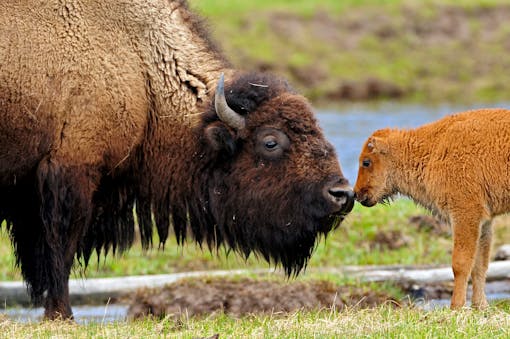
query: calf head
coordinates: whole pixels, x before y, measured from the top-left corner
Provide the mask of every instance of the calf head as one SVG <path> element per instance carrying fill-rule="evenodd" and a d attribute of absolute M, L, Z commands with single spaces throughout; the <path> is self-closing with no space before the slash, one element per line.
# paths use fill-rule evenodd
<path fill-rule="evenodd" d="M 209 222 L 215 225 L 213 243 L 223 243 L 247 256 L 252 252 L 258 253 L 270 262 L 281 263 L 288 274 L 298 273 L 308 260 L 319 235 L 324 235 L 340 223 L 353 207 L 354 195 L 342 173 L 334 148 L 325 138 L 315 119 L 311 107 L 303 97 L 293 92 L 286 82 L 265 74 L 244 74 L 236 78 L 223 89 L 223 79 L 219 83 L 214 101 L 197 132 L 202 135 L 202 153 L 208 165 L 200 184 L 207 187 L 206 198 L 211 219 Z M 208 237 L 213 235 L 207 231 Z"/>
<path fill-rule="evenodd" d="M 389 153 L 389 146 L 387 140 L 390 131 L 386 129 L 374 132 L 367 140 L 364 144 L 359 159 L 359 166 L 357 178 L 354 188 L 356 199 L 363 205 L 369 207 L 373 206 L 378 203 L 384 202 L 391 197 L 394 193 L 388 179 L 389 179 L 392 165 Z"/>

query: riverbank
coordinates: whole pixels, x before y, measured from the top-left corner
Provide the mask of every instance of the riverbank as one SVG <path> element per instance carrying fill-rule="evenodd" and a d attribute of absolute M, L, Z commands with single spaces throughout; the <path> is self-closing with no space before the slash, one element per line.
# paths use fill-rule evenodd
<path fill-rule="evenodd" d="M 241 2 L 224 0 L 212 5 L 204 0 L 191 0 L 191 5 L 208 18 L 213 34 L 236 67 L 276 72 L 288 78 L 292 84 L 316 104 L 387 99 L 427 103 L 434 102 L 492 102 L 510 99 L 510 83 L 506 78 L 506 71 L 510 66 L 510 24 L 507 19 L 510 15 L 510 6 L 503 1 L 493 0 L 480 2 L 466 1 L 406 1 L 402 0 L 384 1 L 372 0 L 339 2 L 328 0 L 312 6 L 304 1 L 289 2 L 280 0 L 253 5 Z"/>

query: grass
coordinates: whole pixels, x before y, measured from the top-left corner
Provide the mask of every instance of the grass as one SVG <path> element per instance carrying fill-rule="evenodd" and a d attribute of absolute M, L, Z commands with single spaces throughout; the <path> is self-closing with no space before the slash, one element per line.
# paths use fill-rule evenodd
<path fill-rule="evenodd" d="M 430 6 L 440 3 L 460 6 L 468 8 L 481 6 L 488 7 L 505 3 L 505 0 L 445 0 L 441 1 L 433 0 L 345 0 L 341 1 L 333 0 L 323 0 L 318 3 L 307 0 L 260 0 L 255 2 L 240 0 L 188 0 L 194 10 L 196 10 L 208 17 L 215 19 L 220 19 L 236 17 L 238 15 L 244 15 L 271 10 L 281 10 L 290 11 L 303 14 L 310 14 L 322 9 L 330 11 L 336 14 L 341 14 L 353 8 L 366 7 L 372 7 L 393 8 L 396 6 L 422 4 Z"/>
<path fill-rule="evenodd" d="M 60 322 L 48 322 L 37 324 L 19 324 L 0 317 L 0 328 L 3 337 L 60 338 L 131 338 L 135 337 L 156 338 L 166 337 L 177 338 L 203 338 L 218 334 L 220 338 L 386 338 L 507 338 L 510 334 L 510 323 L 509 304 L 500 303 L 483 312 L 468 310 L 453 312 L 444 309 L 431 312 L 426 312 L 410 307 L 396 309 L 390 305 L 384 305 L 375 309 L 366 310 L 350 309 L 341 312 L 333 309 L 327 309 L 310 312 L 296 312 L 289 314 L 252 315 L 241 318 L 236 318 L 223 314 L 216 314 L 199 318 L 183 318 L 177 321 L 170 318 L 108 324 L 92 324 L 84 326 Z"/>
<path fill-rule="evenodd" d="M 492 20 L 484 21 L 484 10 L 504 7 L 506 0 L 448 0 L 444 1 L 434 0 L 349 0 L 345 1 L 327 0 L 316 2 L 304 0 L 265 0 L 253 2 L 238 0 L 190 0 L 192 7 L 208 19 L 215 37 L 221 41 L 221 45 L 234 66 L 246 69 L 267 69 L 284 76 L 300 91 L 316 103 L 321 104 L 328 100 L 343 101 L 335 97 L 339 87 L 346 83 L 366 83 L 370 78 L 392 84 L 404 91 L 401 99 L 417 102 L 491 102 L 509 100 L 510 86 L 503 75 L 510 65 L 507 60 L 509 25 Z M 447 7 L 456 9 L 468 38 L 459 33 L 443 34 L 441 23 L 453 20 L 448 13 Z M 381 93 L 375 99 L 386 99 L 390 94 Z M 430 29 L 432 33 L 419 33 Z"/>
<path fill-rule="evenodd" d="M 249 315 L 238 318 L 224 314 L 211 314 L 206 317 L 193 317 L 177 320 L 169 318 L 107 324 L 95 323 L 80 325 L 57 322 L 31 323 L 25 324 L 14 322 L 0 315 L 0 330 L 3 337 L 62 338 L 88 338 L 163 337 L 190 338 L 207 337 L 217 333 L 220 337 L 291 338 L 302 338 L 317 337 L 323 338 L 346 337 L 360 338 L 364 337 L 385 338 L 389 337 L 422 338 L 448 337 L 459 338 L 506 338 L 510 333 L 510 303 L 498 302 L 486 311 L 480 312 L 467 309 L 459 312 L 453 312 L 443 309 L 426 312 L 410 306 L 395 309 L 389 305 L 383 305 L 375 309 L 367 310 L 350 309 L 344 310 L 326 309 L 318 311 L 302 311 L 286 314 Z M 357 205 L 346 221 L 324 241 L 320 242 L 310 262 L 308 272 L 295 279 L 304 280 L 328 280 L 340 285 L 360 286 L 359 281 L 333 274 L 322 273 L 312 268 L 339 267 L 343 265 L 388 264 L 449 264 L 450 258 L 451 238 L 432 235 L 428 232 L 419 230 L 409 224 L 408 217 L 427 213 L 407 199 L 400 199 L 389 205 L 381 205 L 368 209 Z M 108 257 L 98 263 L 93 261 L 87 272 L 88 277 L 166 273 L 181 270 L 228 268 L 243 268 L 268 267 L 267 263 L 251 258 L 246 262 L 235 255 L 213 254 L 192 244 L 177 247 L 172 239 L 164 252 L 156 250 L 143 254 L 138 243 L 126 254 L 118 258 Z M 14 261 L 8 237 L 4 227 L 0 238 L 0 276 L 2 280 L 19 279 L 19 271 L 13 268 Z M 411 244 L 394 250 L 390 250 L 371 245 L 376 234 L 381 231 L 390 231 L 399 229 L 413 240 Z M 495 224 L 496 245 L 509 242 L 508 218 L 502 217 Z M 385 291 L 399 299 L 399 290 L 391 284 L 364 283 L 364 289 Z"/>

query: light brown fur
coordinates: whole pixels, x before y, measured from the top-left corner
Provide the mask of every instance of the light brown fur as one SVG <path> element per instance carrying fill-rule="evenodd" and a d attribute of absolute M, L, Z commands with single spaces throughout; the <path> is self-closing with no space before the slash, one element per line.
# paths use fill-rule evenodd
<path fill-rule="evenodd" d="M 379 130 L 373 133 L 364 144 L 359 158 L 360 164 L 357 181 L 354 188 L 357 200 L 366 206 L 372 206 L 389 198 L 398 193 L 408 196 L 451 224 L 453 232 L 453 246 L 452 265 L 454 276 L 454 288 L 451 304 L 452 310 L 465 306 L 468 280 L 471 274 L 473 289 L 472 305 L 476 308 L 484 308 L 488 305 L 484 291 L 486 271 L 489 263 L 492 233 L 491 222 L 493 217 L 510 211 L 510 111 L 502 109 L 481 109 L 453 115 L 412 130 Z"/>
<path fill-rule="evenodd" d="M 0 42 L 0 102 L 6 107 L 0 107 L 0 111 L 5 112 L 1 120 L 1 130 L 15 130 L 20 126 L 31 126 L 22 133 L 16 130 L 16 139 L 0 136 L 1 147 L 11 149 L 8 166 L 0 168 L 0 180 L 12 180 L 11 173 L 22 174 L 11 164 L 20 163 L 30 169 L 49 149 L 61 162 L 83 165 L 81 154 L 86 153 L 89 166 L 104 162 L 104 149 L 108 150 L 109 157 L 105 166 L 112 170 L 132 153 L 133 146 L 141 143 L 147 121 L 148 107 L 157 112 L 166 123 L 181 127 L 187 118 L 189 125 L 194 124 L 193 115 L 199 113 L 196 105 L 208 99 L 208 92 L 214 87 L 221 72 L 231 73 L 223 59 L 186 23 L 188 14 L 177 1 L 105 1 L 53 0 L 49 1 L 21 1 L 0 3 Z M 26 144 L 29 139 L 34 146 L 32 154 L 27 155 Z M 108 135 L 98 135 L 97 130 L 108 130 Z M 47 136 L 47 130 L 55 131 L 53 136 Z M 29 156 L 33 158 L 33 164 L 26 163 Z M 80 151 L 76 151 L 76 145 L 82 145 Z M 174 128 L 176 133 L 183 128 Z"/>

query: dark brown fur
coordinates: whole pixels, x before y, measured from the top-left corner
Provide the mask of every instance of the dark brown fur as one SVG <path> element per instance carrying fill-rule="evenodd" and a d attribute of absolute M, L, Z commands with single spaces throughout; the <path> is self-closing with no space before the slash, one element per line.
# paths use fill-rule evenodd
<path fill-rule="evenodd" d="M 352 192 L 342 174 L 333 148 L 325 139 L 306 100 L 294 92 L 286 82 L 269 75 L 245 73 L 232 70 L 208 38 L 202 24 L 188 9 L 185 1 L 135 0 L 131 2 L 105 1 L 8 1 L 0 4 L 0 69 L 0 216 L 7 220 L 18 263 L 34 300 L 44 302 L 48 318 L 72 317 L 67 285 L 70 271 L 76 259 L 86 265 L 93 251 L 103 254 L 124 251 L 132 245 L 135 229 L 135 208 L 144 249 L 151 246 L 155 224 L 162 246 L 168 237 L 170 225 L 180 243 L 189 236 L 210 248 L 225 246 L 247 256 L 254 251 L 274 264 L 281 264 L 289 275 L 298 273 L 307 263 L 318 237 L 336 225 L 352 207 Z M 221 72 L 226 74 L 226 98 L 229 105 L 245 118 L 246 127 L 237 129 L 218 118 L 211 98 Z M 278 141 L 277 152 L 272 153 L 265 142 L 268 135 Z"/>

